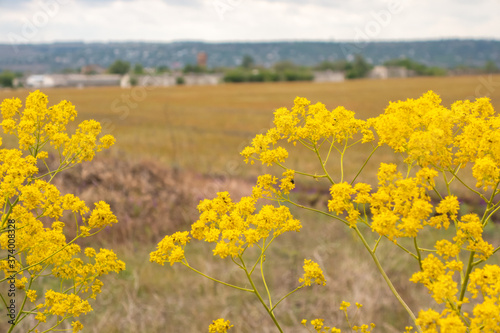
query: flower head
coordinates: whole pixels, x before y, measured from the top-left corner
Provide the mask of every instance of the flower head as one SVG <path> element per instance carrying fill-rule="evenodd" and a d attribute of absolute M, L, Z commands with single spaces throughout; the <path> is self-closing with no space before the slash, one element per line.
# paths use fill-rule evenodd
<path fill-rule="evenodd" d="M 321 269 L 318 264 L 310 260 L 305 259 L 303 269 L 304 269 L 304 273 L 303 277 L 299 279 L 299 282 L 304 284 L 305 286 L 309 286 L 313 283 L 320 285 L 326 285 L 326 280 Z"/>

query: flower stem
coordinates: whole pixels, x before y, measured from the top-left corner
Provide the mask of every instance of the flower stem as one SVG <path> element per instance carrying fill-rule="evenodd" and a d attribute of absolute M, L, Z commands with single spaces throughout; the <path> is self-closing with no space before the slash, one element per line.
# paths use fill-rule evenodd
<path fill-rule="evenodd" d="M 254 292 L 254 290 L 240 287 L 224 282 L 216 279 L 205 274 L 190 266 L 190 265 L 183 262 L 182 263 L 182 264 L 195 272 L 213 281 L 239 290 L 250 292 Z"/>
<path fill-rule="evenodd" d="M 246 274 L 249 281 L 252 286 L 253 290 L 252 290 L 259 300 L 268 313 L 271 318 L 276 326 L 280 332 L 280 333 L 284 333 L 280 326 L 273 312 L 273 309 L 270 309 L 266 304 L 257 289 L 250 274 L 246 268 L 246 267 L 243 260 L 241 260 Z"/>
<path fill-rule="evenodd" d="M 371 249 L 369 245 L 357 227 L 353 227 L 353 228 L 362 242 L 365 247 L 368 251 L 370 255 L 377 267 L 380 273 L 386 282 L 389 288 L 393 294 L 400 303 L 405 309 L 415 324 L 418 332 L 422 333 L 422 329 L 416 322 L 416 317 L 412 311 L 402 298 L 397 291 L 381 265 L 380 262 L 375 254 Z"/>

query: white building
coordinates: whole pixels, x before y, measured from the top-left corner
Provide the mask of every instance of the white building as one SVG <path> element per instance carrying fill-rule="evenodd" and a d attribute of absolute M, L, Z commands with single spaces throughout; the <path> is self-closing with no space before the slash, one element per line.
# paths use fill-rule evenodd
<path fill-rule="evenodd" d="M 325 71 L 317 71 L 313 72 L 314 77 L 313 80 L 315 82 L 343 82 L 345 79 L 345 74 L 344 72 L 338 71 L 327 70 Z"/>
<path fill-rule="evenodd" d="M 368 77 L 370 78 L 377 79 L 400 78 L 404 78 L 416 75 L 415 74 L 414 71 L 408 69 L 404 67 L 398 66 L 376 66 L 369 72 Z"/>
<path fill-rule="evenodd" d="M 46 74 L 42 75 L 32 75 L 27 77 L 26 82 L 26 86 L 36 88 L 68 87 L 84 87 L 107 86 L 120 86 L 122 76 L 114 74 L 91 75 L 77 74 Z"/>
<path fill-rule="evenodd" d="M 222 82 L 223 76 L 223 74 L 218 73 L 214 73 L 212 74 L 186 74 L 182 76 L 184 79 L 184 84 L 187 85 L 216 85 Z"/>

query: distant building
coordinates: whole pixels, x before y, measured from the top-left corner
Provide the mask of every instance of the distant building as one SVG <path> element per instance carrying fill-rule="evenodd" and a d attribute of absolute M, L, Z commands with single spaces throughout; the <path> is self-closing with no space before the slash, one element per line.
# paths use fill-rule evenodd
<path fill-rule="evenodd" d="M 98 74 L 104 74 L 106 73 L 106 69 L 100 66 L 95 64 L 90 64 L 92 65 L 83 66 L 80 71 L 80 74 L 85 74 L 89 75 Z"/>
<path fill-rule="evenodd" d="M 32 75 L 27 77 L 26 82 L 27 87 L 41 88 L 64 87 L 85 87 L 108 86 L 120 86 L 121 84 L 122 76 L 113 74 L 90 75 L 78 74 L 45 74 L 43 75 Z"/>
<path fill-rule="evenodd" d="M 176 85 L 176 76 L 166 73 L 161 75 L 149 75 L 131 76 L 127 74 L 122 79 L 120 86 L 123 88 L 127 88 L 133 85 L 140 86 L 156 86 L 160 87 L 165 86 L 172 86 Z"/>
<path fill-rule="evenodd" d="M 341 82 L 345 80 L 345 73 L 340 71 L 337 71 L 328 70 L 324 71 L 317 71 L 313 72 L 313 81 L 316 82 Z"/>
<path fill-rule="evenodd" d="M 28 87 L 32 87 L 39 88 L 47 86 L 50 83 L 48 83 L 45 75 L 31 75 L 26 78 L 26 86 Z"/>
<path fill-rule="evenodd" d="M 205 52 L 201 52 L 197 54 L 197 65 L 201 67 L 206 67 L 207 65 L 207 54 Z"/>
<path fill-rule="evenodd" d="M 370 78 L 377 79 L 400 78 L 404 78 L 412 76 L 415 76 L 415 72 L 404 67 L 398 66 L 376 66 L 369 72 L 368 77 Z"/>
<path fill-rule="evenodd" d="M 219 73 L 214 73 L 212 74 L 187 74 L 183 76 L 185 85 L 216 85 L 222 82 L 223 76 L 223 74 Z"/>
<path fill-rule="evenodd" d="M 151 86 L 164 87 L 177 85 L 179 78 L 182 78 L 183 84 L 186 85 L 216 85 L 222 82 L 223 74 L 215 73 L 210 74 L 206 73 L 194 74 L 195 73 L 187 74 L 183 74 L 179 71 L 174 73 L 167 73 L 160 75 L 147 75 L 133 76 L 127 75 L 123 76 L 120 86 L 123 88 L 128 88 L 134 85 L 137 86 Z"/>

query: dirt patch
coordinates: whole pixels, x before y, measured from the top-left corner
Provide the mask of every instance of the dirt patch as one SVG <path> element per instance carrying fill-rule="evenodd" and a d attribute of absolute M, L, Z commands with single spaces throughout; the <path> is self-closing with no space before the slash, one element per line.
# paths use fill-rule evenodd
<path fill-rule="evenodd" d="M 87 162 L 74 167 L 61 173 L 54 178 L 53 182 L 63 194 L 72 193 L 80 197 L 92 209 L 93 203 L 102 200 L 108 203 L 118 219 L 119 223 L 92 238 L 100 241 L 116 243 L 131 242 L 136 244 L 143 242 L 157 242 L 167 234 L 182 230 L 189 230 L 190 226 L 198 217 L 197 205 L 202 199 L 215 197 L 219 191 L 229 191 L 234 201 L 250 193 L 253 184 L 241 179 L 232 178 L 216 175 L 203 175 L 198 173 L 174 169 L 165 166 L 154 160 L 143 160 L 135 161 L 109 157 L 100 157 L 91 162 Z M 71 228 L 71 223 L 66 224 Z"/>

